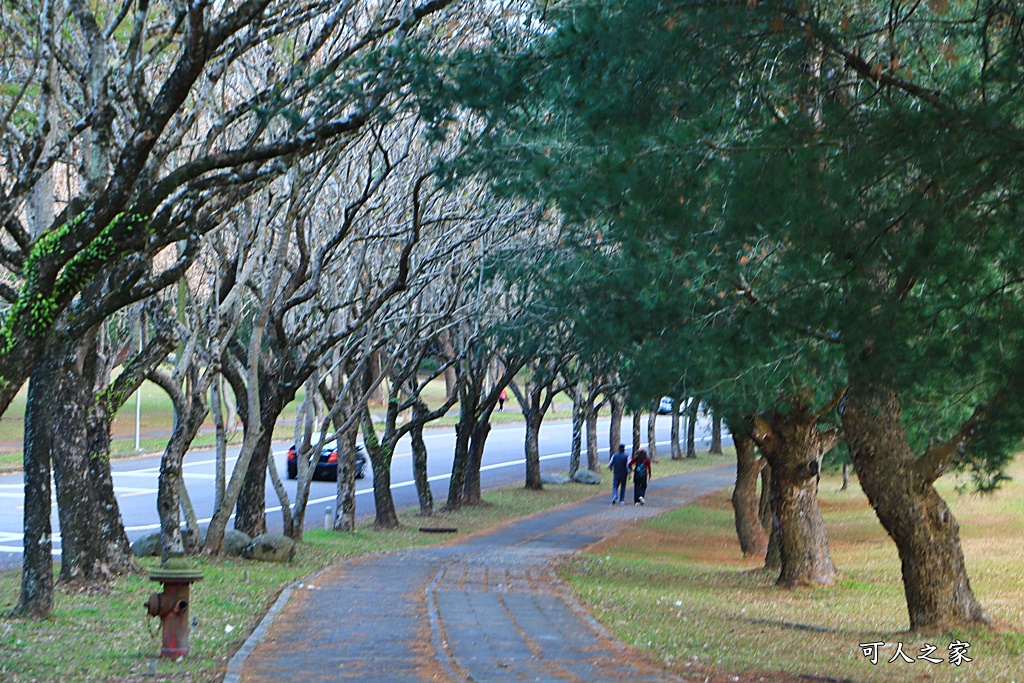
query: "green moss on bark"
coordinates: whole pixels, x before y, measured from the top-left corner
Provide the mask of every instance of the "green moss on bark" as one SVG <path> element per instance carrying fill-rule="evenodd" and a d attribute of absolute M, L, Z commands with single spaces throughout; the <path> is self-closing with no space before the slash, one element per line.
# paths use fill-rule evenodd
<path fill-rule="evenodd" d="M 18 299 L 4 318 L 0 334 L 0 352 L 11 352 L 15 343 L 15 329 L 19 327 L 27 337 L 39 337 L 49 332 L 60 310 L 59 301 L 80 291 L 96 271 L 106 263 L 130 252 L 124 245 L 125 238 L 134 234 L 145 227 L 149 219 L 145 215 L 133 212 L 121 212 L 83 249 L 69 260 L 58 275 L 50 293 L 42 289 L 39 277 L 39 267 L 43 260 L 60 250 L 63 254 L 62 242 L 89 214 L 80 214 L 62 225 L 40 236 L 34 244 L 25 262 L 25 281 Z"/>

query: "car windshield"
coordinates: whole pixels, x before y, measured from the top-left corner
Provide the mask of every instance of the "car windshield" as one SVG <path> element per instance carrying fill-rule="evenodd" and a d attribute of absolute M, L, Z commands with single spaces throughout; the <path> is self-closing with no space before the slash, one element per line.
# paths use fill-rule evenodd
<path fill-rule="evenodd" d="M 329 451 L 337 448 L 337 441 L 333 439 L 324 443 L 323 449 Z M 310 439 L 310 447 L 315 448 L 320 441 L 321 435 L 319 434 L 313 434 Z M 292 449 L 298 449 L 298 444 L 293 444 Z"/>

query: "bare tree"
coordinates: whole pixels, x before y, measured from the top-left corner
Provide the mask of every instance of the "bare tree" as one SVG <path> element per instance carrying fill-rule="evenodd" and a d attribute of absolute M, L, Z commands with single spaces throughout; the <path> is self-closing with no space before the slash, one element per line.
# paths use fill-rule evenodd
<path fill-rule="evenodd" d="M 685 412 L 687 423 L 687 441 L 686 458 L 691 459 L 696 458 L 695 435 L 696 425 L 701 397 L 695 395 L 690 401 Z"/>
<path fill-rule="evenodd" d="M 571 379 L 563 375 L 565 379 L 566 389 L 572 400 L 572 425 L 570 454 L 568 474 L 571 479 L 576 474 L 580 467 L 582 447 L 582 437 L 585 426 L 585 409 L 584 405 L 586 398 L 585 389 L 579 379 Z"/>
<path fill-rule="evenodd" d="M 554 398 L 564 387 L 559 380 L 561 367 L 570 360 L 567 355 L 555 352 L 548 355 L 538 356 L 526 364 L 527 378 L 522 388 L 514 381 L 510 385 L 520 405 L 526 424 L 525 447 L 526 469 L 526 489 L 542 490 L 540 468 L 539 433 L 543 419 Z"/>
<path fill-rule="evenodd" d="M 348 137 L 389 106 L 389 97 L 410 77 L 397 51 L 378 48 L 409 43 L 420 21 L 450 5 L 452 0 L 427 0 L 420 4 L 379 0 L 332 4 L 257 0 L 213 6 L 196 1 L 153 12 L 145 2 L 103 15 L 75 0 L 14 6 L 4 12 L 2 27 L 12 42 L 14 61 L 7 74 L 14 88 L 4 95 L 0 150 L 7 168 L 0 191 L 0 217 L 8 244 L 3 262 L 16 284 L 0 291 L 12 305 L 3 328 L 0 369 L 6 381 L 0 391 L 0 409 L 5 409 L 45 345 L 46 333 L 103 265 L 128 257 L 151 256 L 187 234 L 208 230 L 216 224 L 209 216 L 222 210 L 225 191 L 280 175 L 288 161 Z M 50 171 L 57 186 L 65 175 L 63 200 L 50 227 L 33 240 L 18 215 L 38 184 Z M 36 126 L 34 121 L 53 121 L 57 132 L 50 126 Z M 273 45 L 295 45 L 287 54 Z"/>
<path fill-rule="evenodd" d="M 610 407 L 609 442 L 609 456 L 618 450 L 618 444 L 622 443 L 622 428 L 623 406 L 620 394 L 621 388 L 618 387 L 611 389 L 607 399 Z"/>
<path fill-rule="evenodd" d="M 647 428 L 647 438 L 648 454 L 653 462 L 657 462 L 657 446 L 656 421 L 660 403 L 656 402 L 653 407 L 648 413 Z"/>
<path fill-rule="evenodd" d="M 671 423 L 670 451 L 672 460 L 680 460 L 683 456 L 679 440 L 680 438 L 680 421 L 681 409 L 684 399 L 682 396 L 678 396 L 673 399 L 672 406 Z"/>
<path fill-rule="evenodd" d="M 0 142 L 5 171 L 0 181 L 0 218 L 4 230 L 0 253 L 0 297 L 9 302 L 0 345 L 0 411 L 6 406 L 45 351 L 56 325 L 65 325 L 67 338 L 76 341 L 118 309 L 154 294 L 176 280 L 195 253 L 198 237 L 220 223 L 226 210 L 285 170 L 285 163 L 347 138 L 389 106 L 389 97 L 406 77 L 393 50 L 379 59 L 364 57 L 382 45 L 406 43 L 421 20 L 451 3 L 439 0 L 417 5 L 373 1 L 345 3 L 337 9 L 315 2 L 297 4 L 258 0 L 212 7 L 199 1 L 152 13 L 145 3 L 103 16 L 76 0 L 7 8 L 0 22 L 13 47 L 6 75 L 16 87 L 0 96 L 3 125 Z M 36 223 L 48 209 L 39 198 L 49 186 L 60 188 L 52 221 L 45 230 L 26 230 L 23 207 L 30 203 Z M 173 242 L 185 243 L 182 262 L 160 270 L 152 267 L 153 259 Z M 53 352 L 49 371 L 64 375 L 64 365 L 89 354 L 84 348 Z M 26 517 L 26 534 L 47 554 L 49 536 L 34 515 Z M 27 439 L 54 440 L 40 431 L 46 423 L 32 418 Z M 297 46 L 293 54 L 281 55 L 268 46 L 285 43 Z M 31 457 L 46 458 L 50 449 L 26 447 Z M 32 477 L 48 469 L 48 462 L 31 462 Z M 25 613 L 46 614 L 44 596 L 41 609 L 25 604 Z M 42 488 L 31 487 L 27 499 L 46 494 Z M 369 84 L 361 88 L 344 87 L 351 82 Z M 40 513 L 44 504 L 26 506 Z M 47 400 L 33 391 L 31 400 Z"/>

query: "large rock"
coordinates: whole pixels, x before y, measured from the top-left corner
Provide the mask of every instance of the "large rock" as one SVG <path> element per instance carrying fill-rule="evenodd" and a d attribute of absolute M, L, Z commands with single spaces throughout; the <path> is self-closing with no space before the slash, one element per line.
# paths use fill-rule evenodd
<path fill-rule="evenodd" d="M 247 559 L 270 562 L 286 563 L 291 560 L 295 552 L 295 544 L 293 540 L 281 534 L 263 534 L 254 538 L 242 551 L 241 556 Z"/>
<path fill-rule="evenodd" d="M 241 556 L 246 547 L 254 540 L 247 534 L 234 528 L 225 532 L 224 541 L 224 546 L 225 554 L 232 556 Z"/>
<path fill-rule="evenodd" d="M 541 481 L 543 485 L 562 485 L 567 483 L 570 481 L 568 477 L 558 474 L 542 474 Z"/>
<path fill-rule="evenodd" d="M 131 544 L 131 550 L 134 556 L 139 557 L 147 557 L 160 555 L 160 533 L 158 532 L 141 537 Z"/>
<path fill-rule="evenodd" d="M 573 477 L 573 481 L 584 484 L 596 485 L 601 483 L 602 479 L 600 475 L 587 469 L 578 470 Z"/>

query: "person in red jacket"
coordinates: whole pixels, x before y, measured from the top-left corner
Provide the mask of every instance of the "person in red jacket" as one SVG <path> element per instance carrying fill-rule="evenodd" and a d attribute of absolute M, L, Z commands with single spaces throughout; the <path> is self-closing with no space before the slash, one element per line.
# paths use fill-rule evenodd
<path fill-rule="evenodd" d="M 634 505 L 644 505 L 647 487 L 648 482 L 652 474 L 651 467 L 652 462 L 645 449 L 641 447 L 631 459 L 628 464 L 629 470 L 633 473 L 634 483 Z"/>

